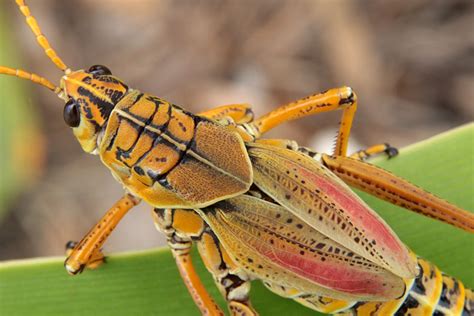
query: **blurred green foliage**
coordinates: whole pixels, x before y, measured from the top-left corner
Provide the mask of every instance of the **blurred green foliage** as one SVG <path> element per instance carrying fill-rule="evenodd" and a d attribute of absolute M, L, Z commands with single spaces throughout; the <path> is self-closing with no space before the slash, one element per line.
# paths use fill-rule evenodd
<path fill-rule="evenodd" d="M 36 113 L 31 100 L 28 95 L 28 90 L 24 88 L 26 82 L 10 76 L 0 75 L 0 221 L 8 209 L 9 203 L 19 192 L 27 187 L 36 177 L 41 168 L 43 153 L 43 144 L 41 135 L 38 127 Z M 11 25 L 5 11 L 0 9 L 0 43 L 2 43 L 0 51 L 0 65 L 14 68 L 20 65 L 18 47 L 16 48 L 13 31 L 7 26 Z"/>

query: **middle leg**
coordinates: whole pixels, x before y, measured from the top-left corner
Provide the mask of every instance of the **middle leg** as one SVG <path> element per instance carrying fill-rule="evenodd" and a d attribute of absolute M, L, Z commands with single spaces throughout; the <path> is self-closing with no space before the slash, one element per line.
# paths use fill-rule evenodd
<path fill-rule="evenodd" d="M 126 194 L 119 200 L 115 204 L 89 232 L 79 243 L 70 242 L 66 246 L 68 256 L 64 264 L 68 273 L 73 275 L 81 272 L 85 267 L 94 268 L 98 266 L 104 260 L 100 250 L 110 234 L 115 228 L 120 221 L 127 212 L 140 202 L 139 199 L 129 194 Z"/>
<path fill-rule="evenodd" d="M 225 250 L 220 244 L 217 238 L 200 216 L 192 210 L 174 209 L 155 209 L 154 214 L 155 223 L 158 229 L 167 235 L 168 242 L 174 253 L 182 255 L 189 252 L 189 244 L 192 240 L 197 244 L 200 255 L 206 267 L 213 276 L 218 288 L 227 301 L 229 309 L 232 315 L 240 315 L 253 316 L 257 314 L 251 305 L 248 296 L 250 288 L 250 280 L 246 273 L 233 263 Z M 196 290 L 192 284 L 188 288 L 198 306 L 201 307 L 201 302 L 211 296 L 204 290 Z M 186 272 L 183 278 L 187 284 L 186 275 L 190 272 Z M 208 302 L 207 309 L 212 308 Z M 188 267 L 194 272 L 194 268 Z M 176 262 L 180 267 L 180 262 Z M 198 278 L 196 274 L 194 278 Z"/>
<path fill-rule="evenodd" d="M 320 113 L 342 109 L 343 111 L 333 155 L 340 156 L 345 156 L 347 152 L 347 147 L 352 123 L 357 107 L 357 99 L 351 88 L 346 87 L 335 89 L 331 89 L 325 92 L 307 97 L 280 107 L 249 124 L 253 129 L 255 138 L 258 138 L 271 129 L 285 122 Z"/>
<path fill-rule="evenodd" d="M 212 119 L 216 120 L 223 119 L 227 117 L 231 118 L 236 124 L 242 124 L 251 122 L 253 120 L 254 116 L 253 112 L 249 104 L 230 104 L 221 106 L 199 113 L 199 115 Z"/>

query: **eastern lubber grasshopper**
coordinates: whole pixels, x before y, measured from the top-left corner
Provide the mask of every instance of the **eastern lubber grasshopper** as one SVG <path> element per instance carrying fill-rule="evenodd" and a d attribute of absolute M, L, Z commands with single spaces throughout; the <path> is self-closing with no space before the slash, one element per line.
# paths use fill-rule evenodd
<path fill-rule="evenodd" d="M 356 96 L 350 88 L 332 89 L 283 106 L 258 119 L 253 118 L 252 110 L 246 105 L 224 106 L 195 115 L 162 99 L 130 88 L 103 66 L 93 66 L 87 71 L 69 69 L 50 46 L 23 0 L 16 1 L 47 55 L 64 74 L 58 87 L 40 76 L 16 69 L 0 66 L 0 73 L 21 77 L 47 87 L 65 101 L 64 118 L 85 151 L 98 155 L 127 192 L 79 243 L 68 243 L 70 250 L 65 265 L 68 272 L 74 274 L 99 265 L 103 258 L 100 249 L 111 232 L 125 214 L 142 199 L 155 207 L 154 216 L 157 227 L 166 234 L 180 272 L 193 298 L 203 313 L 218 314 L 222 312 L 205 290 L 194 270 L 189 254 L 192 244 L 196 243 L 205 263 L 228 302 L 232 315 L 255 315 L 248 296 L 251 280 L 260 279 L 272 291 L 295 300 L 311 308 L 329 313 L 366 314 L 474 314 L 473 292 L 454 279 L 443 275 L 436 267 L 411 253 L 379 216 L 352 192 L 344 182 L 376 195 L 390 202 L 445 222 L 470 232 L 474 231 L 474 216 L 389 173 L 364 162 L 365 157 L 380 153 L 397 154 L 389 145 L 378 145 L 346 158 L 348 139 L 357 104 Z M 338 109 L 343 111 L 335 149 L 332 155 L 320 154 L 299 146 L 293 141 L 261 139 L 262 134 L 286 121 Z"/>

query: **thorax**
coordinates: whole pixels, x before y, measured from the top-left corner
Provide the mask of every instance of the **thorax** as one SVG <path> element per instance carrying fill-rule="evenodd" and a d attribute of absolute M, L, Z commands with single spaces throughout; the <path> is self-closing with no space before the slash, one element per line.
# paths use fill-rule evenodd
<path fill-rule="evenodd" d="M 99 148 L 99 153 L 104 164 L 111 170 L 114 177 L 132 193 L 144 199 L 155 207 L 190 207 L 207 205 L 232 195 L 246 191 L 250 185 L 252 176 L 251 166 L 242 140 L 239 135 L 216 123 L 205 118 L 194 115 L 160 98 L 137 91 L 132 91 L 116 105 L 111 114 Z"/>

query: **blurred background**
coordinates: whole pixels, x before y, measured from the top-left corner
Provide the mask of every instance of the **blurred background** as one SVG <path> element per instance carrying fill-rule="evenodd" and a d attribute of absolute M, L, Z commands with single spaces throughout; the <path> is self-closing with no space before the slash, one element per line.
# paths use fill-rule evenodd
<path fill-rule="evenodd" d="M 32 12 L 57 52 L 72 69 L 87 68 L 94 64 L 104 64 L 132 87 L 160 96 L 191 111 L 197 112 L 224 104 L 244 102 L 253 104 L 258 116 L 282 104 L 333 87 L 349 85 L 358 93 L 360 104 L 354 124 L 351 144 L 354 149 L 382 142 L 402 147 L 474 120 L 474 37 L 473 32 L 474 2 L 467 0 L 358 1 L 274 0 L 259 1 L 185 0 L 127 0 L 30 1 Z M 63 103 L 46 89 L 18 79 L 2 76 L 0 84 L 0 260 L 39 256 L 63 255 L 65 241 L 80 239 L 96 221 L 122 194 L 121 188 L 97 157 L 83 153 L 62 117 Z M 0 1 L 0 64 L 31 70 L 57 83 L 61 74 L 43 54 L 13 1 Z M 149 206 L 141 205 L 125 217 L 104 248 L 106 252 L 148 248 L 163 244 L 163 238 L 153 227 Z M 270 136 L 291 139 L 320 151 L 329 151 L 335 135 L 340 113 L 330 113 L 290 123 L 276 129 Z"/>

